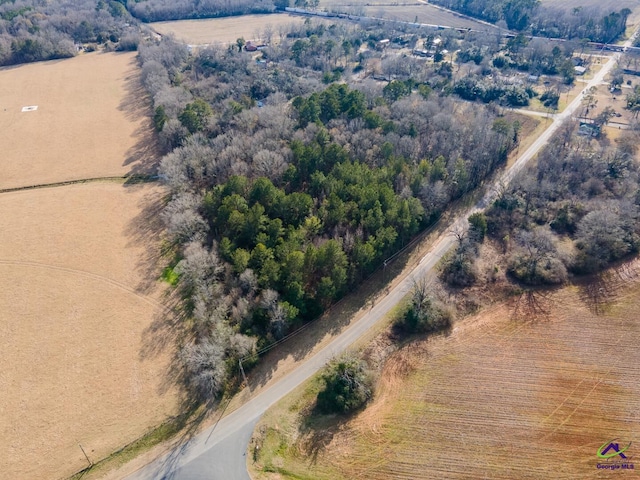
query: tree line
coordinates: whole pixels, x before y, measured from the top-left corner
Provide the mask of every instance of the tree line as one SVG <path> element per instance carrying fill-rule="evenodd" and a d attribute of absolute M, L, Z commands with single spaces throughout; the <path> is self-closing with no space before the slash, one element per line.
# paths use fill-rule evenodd
<path fill-rule="evenodd" d="M 189 0 L 127 0 L 126 5 L 132 15 L 145 22 L 189 19 L 210 18 L 248 14 L 265 13 L 272 13 L 275 9 L 274 2 L 269 0 L 236 0 L 232 2 L 224 0 L 203 0 L 196 2 Z"/>
<path fill-rule="evenodd" d="M 122 2 L 103 0 L 89 0 L 46 2 L 35 0 L 0 1 L 0 66 L 71 57 L 77 53 L 76 44 L 102 44 L 118 50 L 135 50 L 139 40 L 139 32 L 135 20 L 130 16 Z"/>
<path fill-rule="evenodd" d="M 504 25 L 508 29 L 521 32 L 529 32 L 534 35 L 558 38 L 576 39 L 588 39 L 594 42 L 611 43 L 625 32 L 628 18 L 632 11 L 626 7 L 618 11 L 612 8 L 597 6 L 591 7 L 559 8 L 544 5 L 538 0 L 433 0 L 437 4 L 491 22 Z"/>

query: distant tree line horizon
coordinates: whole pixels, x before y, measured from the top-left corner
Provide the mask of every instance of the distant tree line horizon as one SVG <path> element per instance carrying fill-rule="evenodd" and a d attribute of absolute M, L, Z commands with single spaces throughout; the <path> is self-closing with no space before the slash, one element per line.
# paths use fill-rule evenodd
<path fill-rule="evenodd" d="M 144 22 L 168 21 L 172 20 L 193 19 L 213 18 L 251 14 L 273 13 L 278 6 L 282 9 L 288 5 L 288 0 L 278 0 L 274 3 L 270 0 L 235 0 L 231 2 L 224 0 L 203 0 L 196 2 L 189 0 L 126 0 L 126 5 L 131 15 Z"/>
<path fill-rule="evenodd" d="M 490 22 L 504 25 L 508 29 L 520 32 L 526 32 L 539 36 L 572 39 L 587 39 L 594 42 L 611 43 L 623 35 L 626 29 L 627 20 L 632 11 L 628 7 L 617 10 L 611 7 L 595 7 L 558 8 L 544 5 L 538 0 L 432 0 L 436 4 Z"/>
<path fill-rule="evenodd" d="M 77 52 L 76 44 L 97 44 L 107 45 L 114 50 L 136 50 L 140 35 L 136 20 L 130 15 L 122 2 L 111 0 L 87 0 L 44 2 L 36 0 L 14 0 L 12 1 L 0 1 L 0 65 L 10 65 L 73 57 Z"/>
<path fill-rule="evenodd" d="M 73 57 L 81 44 L 90 49 L 135 50 L 145 31 L 138 22 L 222 17 L 256 13 L 273 13 L 289 5 L 289 0 L 278 0 L 274 3 L 266 0 L 235 2 L 231 4 L 217 0 L 210 0 L 198 2 L 158 0 L 81 0 L 70 5 L 64 2 L 44 3 L 33 0 L 0 1 L 0 66 Z M 531 24 L 520 31 L 542 35 L 580 40 L 609 41 L 623 33 L 630 10 L 626 9 L 605 15 L 597 9 L 577 8 L 569 15 L 564 9 L 557 12 L 545 9 L 528 0 L 497 0 L 492 3 L 482 0 L 461 4 L 453 0 L 439 0 L 440 4 L 472 14 L 499 23 L 514 16 Z M 540 45 L 535 47 L 537 59 L 522 58 L 528 40 L 523 40 L 510 41 L 511 58 L 501 57 L 494 62 L 496 68 L 513 67 L 531 72 L 572 74 L 568 61 L 558 63 L 556 54 L 540 57 Z M 360 45 L 355 43 L 349 46 L 333 44 L 323 45 L 311 44 L 299 36 L 300 41 L 293 47 L 294 58 L 299 66 L 309 66 L 313 63 L 332 61 L 335 67 L 340 56 L 339 47 L 355 49 Z M 462 62 L 472 61 L 481 66 L 488 50 L 494 50 L 495 42 L 485 39 L 483 47 L 471 46 L 458 52 L 458 60 Z M 438 63 L 443 61 L 442 52 L 456 47 L 449 32 L 438 32 L 445 41 L 436 46 L 435 57 Z M 522 93 L 508 87 L 498 96 L 514 106 L 524 104 Z M 365 41 L 374 46 L 377 37 L 369 36 Z M 539 19 L 554 20 L 558 25 L 552 26 Z M 400 72 L 408 68 L 398 64 L 395 69 Z M 432 42 L 436 35 L 427 34 L 427 41 Z M 405 63 L 413 65 L 414 61 L 405 58 Z M 491 9 L 479 7 L 483 6 L 492 5 Z M 274 32 L 270 31 L 267 36 L 271 38 Z M 324 53 L 320 47 L 329 48 Z M 484 95 L 473 95 L 480 98 Z"/>

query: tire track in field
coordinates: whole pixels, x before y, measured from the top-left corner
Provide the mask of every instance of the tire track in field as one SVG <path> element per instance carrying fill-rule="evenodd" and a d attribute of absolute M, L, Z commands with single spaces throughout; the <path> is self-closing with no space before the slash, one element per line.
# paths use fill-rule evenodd
<path fill-rule="evenodd" d="M 571 412 L 567 415 L 565 419 L 556 426 L 553 430 L 542 437 L 543 441 L 554 434 L 569 421 L 572 416 L 580 409 L 585 402 L 611 372 L 614 368 L 614 366 L 610 366 L 608 370 L 602 375 Z M 545 422 L 569 400 L 580 385 L 584 382 L 587 377 L 584 377 L 576 387 L 561 403 L 552 413 L 541 422 L 542 425 Z M 622 333 L 618 338 L 615 344 L 611 346 L 610 351 L 615 351 L 623 339 L 626 335 L 626 333 Z"/>
<path fill-rule="evenodd" d="M 24 266 L 36 268 L 40 268 L 73 274 L 104 282 L 129 293 L 135 296 L 148 304 L 157 308 L 166 313 L 170 312 L 170 309 L 161 303 L 147 296 L 141 294 L 127 285 L 105 276 L 82 270 L 30 261 L 6 260 L 0 259 L 0 265 L 11 266 Z"/>

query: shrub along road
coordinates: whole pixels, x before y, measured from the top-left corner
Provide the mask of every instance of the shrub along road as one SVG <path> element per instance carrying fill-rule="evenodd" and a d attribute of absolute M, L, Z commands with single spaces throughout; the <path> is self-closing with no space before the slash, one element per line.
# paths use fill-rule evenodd
<path fill-rule="evenodd" d="M 245 452 L 256 422 L 267 409 L 322 368 L 330 359 L 344 351 L 373 326 L 384 319 L 411 289 L 415 281 L 427 275 L 447 252 L 454 246 L 457 239 L 445 232 L 415 267 L 372 307 L 370 311 L 347 328 L 324 348 L 305 361 L 289 374 L 277 381 L 224 418 L 216 425 L 207 429 L 187 442 L 128 477 L 131 480 L 179 479 L 190 480 L 204 478 L 211 480 L 248 479 Z M 621 55 L 617 52 L 612 58 L 585 86 L 584 91 L 573 100 L 564 111 L 554 116 L 553 121 L 545 131 L 517 160 L 510 169 L 504 172 L 496 182 L 496 187 L 508 183 L 546 144 L 565 120 L 570 119 L 575 111 L 580 107 L 584 93 L 591 87 L 602 83 Z M 467 226 L 467 218 L 470 214 L 485 208 L 495 199 L 497 188 L 491 189 L 478 204 L 458 217 L 446 232 Z M 638 31 L 624 45 L 630 46 Z"/>

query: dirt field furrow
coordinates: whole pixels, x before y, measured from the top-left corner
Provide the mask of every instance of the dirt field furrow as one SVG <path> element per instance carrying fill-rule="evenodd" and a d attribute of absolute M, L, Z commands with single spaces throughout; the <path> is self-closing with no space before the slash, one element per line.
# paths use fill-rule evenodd
<path fill-rule="evenodd" d="M 164 312 L 169 312 L 169 310 L 166 306 L 154 299 L 141 294 L 134 289 L 124 284 L 110 278 L 81 270 L 67 268 L 58 266 L 42 264 L 37 262 L 17 261 L 4 260 L 0 259 L 0 265 L 18 266 L 60 271 L 100 281 L 116 287 L 132 295 L 137 297 L 144 302 Z"/>

